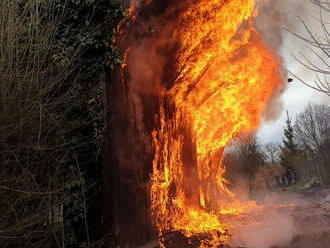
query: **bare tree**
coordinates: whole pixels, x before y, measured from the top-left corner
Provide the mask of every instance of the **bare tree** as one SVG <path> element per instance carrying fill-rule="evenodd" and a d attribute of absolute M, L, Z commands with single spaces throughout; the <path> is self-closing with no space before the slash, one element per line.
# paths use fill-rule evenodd
<path fill-rule="evenodd" d="M 273 143 L 269 143 L 265 145 L 264 144 L 264 149 L 266 156 L 267 160 L 272 164 L 273 164 L 278 161 L 279 157 L 279 151 L 280 153 L 279 145 L 277 143 L 271 142 Z"/>
<path fill-rule="evenodd" d="M 295 57 L 301 64 L 311 71 L 315 72 L 316 79 L 312 82 L 307 82 L 302 79 L 296 75 L 292 73 L 294 77 L 298 79 L 302 83 L 307 86 L 313 89 L 323 93 L 330 96 L 330 81 L 329 77 L 330 73 L 330 37 L 329 22 L 325 22 L 325 16 L 330 14 L 330 2 L 327 0 L 308 0 L 312 3 L 319 8 L 320 24 L 322 32 L 318 34 L 313 31 L 302 18 L 300 18 L 302 23 L 306 30 L 308 35 L 307 37 L 299 35 L 290 31 L 289 32 L 307 43 L 311 46 L 310 50 L 312 54 L 314 54 L 317 60 L 318 61 L 313 61 L 304 54 L 300 53 L 302 58 Z"/>
<path fill-rule="evenodd" d="M 76 56 L 80 55 L 82 48 L 81 42 L 77 41 L 77 48 L 66 43 L 56 51 L 58 45 L 56 36 L 58 27 L 64 22 L 64 11 L 58 11 L 60 4 L 56 1 L 33 1 L 8 0 L 0 2 L 0 118 L 0 238 L 0 247 L 68 247 L 68 243 L 72 240 L 74 229 L 69 227 L 68 215 L 78 213 L 73 217 L 81 219 L 86 223 L 87 214 L 86 205 L 86 194 L 90 192 L 91 187 L 87 187 L 81 172 L 82 163 L 76 153 L 76 145 L 68 136 L 78 133 L 73 130 L 81 129 L 84 125 L 70 124 L 67 115 L 73 103 L 81 104 L 81 99 L 88 97 L 80 93 L 73 82 L 77 78 L 69 76 L 76 75 L 79 68 L 73 63 Z M 89 232 L 86 224 L 82 228 L 86 234 L 86 247 L 90 247 L 89 242 Z M 69 60 L 61 58 L 62 51 L 68 51 Z M 84 154 L 87 158 L 85 145 L 80 141 L 79 146 L 85 148 Z M 85 142 L 93 143 L 95 139 L 89 139 Z M 79 212 L 71 211 L 79 207 Z"/>
<path fill-rule="evenodd" d="M 298 115 L 296 119 L 294 128 L 299 145 L 304 152 L 306 156 L 309 160 L 313 160 L 316 167 L 316 171 L 319 178 L 321 182 L 325 181 L 329 172 L 328 164 L 329 156 L 330 132 L 330 107 L 325 105 L 315 105 L 310 104 L 303 112 Z"/>

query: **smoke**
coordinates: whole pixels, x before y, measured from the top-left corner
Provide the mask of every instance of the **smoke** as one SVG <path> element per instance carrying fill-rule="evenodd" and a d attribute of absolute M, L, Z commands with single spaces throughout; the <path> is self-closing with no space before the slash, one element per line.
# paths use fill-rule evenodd
<path fill-rule="evenodd" d="M 129 67 L 128 67 L 130 86 L 130 90 L 135 93 L 145 95 L 150 95 L 159 93 L 162 87 L 161 80 L 163 77 L 164 67 L 168 59 L 168 55 L 165 51 L 172 45 L 171 37 L 169 34 L 170 24 L 169 22 L 165 28 L 162 20 L 162 16 L 156 17 L 148 17 L 148 20 L 142 20 L 135 24 L 133 34 L 125 45 L 131 49 L 128 56 L 128 61 Z"/>
<path fill-rule="evenodd" d="M 234 230 L 234 234 L 230 242 L 231 247 L 266 248 L 278 247 L 285 248 L 301 247 L 310 248 L 324 248 L 329 246 L 330 238 L 329 216 L 330 204 L 330 189 L 312 189 L 308 192 L 296 191 L 290 187 L 283 191 L 279 188 L 265 189 L 265 188 L 248 192 L 241 188 L 247 187 L 245 182 L 238 182 L 238 190 L 234 190 L 240 199 L 251 199 L 256 200 L 261 209 L 248 213 L 249 219 L 249 223 L 241 226 Z"/>
<path fill-rule="evenodd" d="M 235 233 L 230 242 L 230 246 L 235 247 L 264 248 L 279 247 L 291 247 L 290 245 L 297 232 L 297 228 L 295 220 L 293 216 L 293 209 L 291 206 L 299 204 L 305 204 L 303 200 L 293 194 L 280 195 L 276 193 L 268 191 L 264 191 L 263 194 L 259 195 L 257 201 L 260 206 L 264 206 L 260 210 L 249 214 L 250 219 L 249 224 L 238 227 L 235 231 Z"/>
<path fill-rule="evenodd" d="M 238 244 L 240 248 L 242 246 L 252 248 L 270 248 L 276 246 L 284 246 L 289 245 L 294 235 L 295 230 L 293 217 L 287 216 L 277 211 L 272 211 L 264 215 L 264 223 L 243 227 L 241 231 L 237 233 L 237 237 L 241 240 Z"/>
<path fill-rule="evenodd" d="M 297 209 L 310 209 L 306 200 L 302 194 L 295 193 L 290 189 L 283 191 L 279 188 L 273 188 L 274 178 L 261 170 L 252 182 L 242 179 L 236 181 L 233 191 L 237 197 L 242 202 L 255 201 L 260 208 L 252 209 L 247 215 L 248 222 L 245 224 L 241 224 L 238 228 L 234 229 L 234 234 L 230 242 L 231 247 L 265 248 L 278 247 L 293 247 L 292 243 L 298 235 L 304 236 L 306 233 L 302 230 L 296 217 L 296 213 Z M 303 246 L 307 248 L 312 246 Z"/>
<path fill-rule="evenodd" d="M 175 63 L 175 58 L 173 58 L 176 48 L 176 42 L 173 37 L 173 26 L 177 17 L 179 12 L 184 8 L 189 0 L 185 1 L 177 1 L 179 0 L 167 1 L 133 0 L 131 3 L 135 8 L 136 15 L 133 23 L 128 22 L 124 28 L 125 38 L 121 41 L 120 46 L 124 54 L 126 53 L 125 66 L 122 73 L 123 87 L 123 102 L 119 103 L 119 108 L 123 113 L 128 122 L 127 127 L 117 142 L 121 143 L 129 137 L 134 148 L 128 152 L 133 156 L 138 150 L 138 154 L 142 149 L 148 152 L 147 156 L 152 156 L 153 151 L 151 139 L 151 132 L 155 127 L 154 116 L 158 113 L 159 107 L 159 99 L 161 94 L 165 89 L 170 87 L 173 80 L 173 73 L 168 73 L 168 71 L 173 72 L 173 67 Z M 134 162 L 136 167 L 144 168 L 145 161 L 137 161 Z M 128 160 L 127 152 L 120 152 L 124 155 L 123 160 Z M 149 170 L 147 174 L 152 173 Z"/>
<path fill-rule="evenodd" d="M 166 52 L 173 46 L 173 42 L 169 34 L 170 30 L 171 22 L 166 20 L 170 14 L 168 9 L 165 11 L 156 11 L 157 8 L 152 4 L 147 4 L 148 1 L 134 1 L 138 10 L 138 14 L 134 23 L 128 23 L 125 28 L 126 36 L 120 45 L 123 51 L 126 51 L 127 55 L 125 63 L 127 65 L 124 69 L 124 91 L 125 105 L 120 107 L 125 110 L 124 116 L 129 120 L 129 126 L 127 132 L 123 135 L 129 136 L 131 140 L 136 140 L 135 147 L 140 146 L 147 150 L 150 156 L 152 152 L 151 138 L 150 134 L 154 123 L 153 119 L 157 109 L 159 94 L 165 86 L 162 83 L 164 75 L 164 68 L 169 58 Z M 142 165 L 146 161 L 137 161 L 137 163 Z M 140 150 L 135 148 L 131 153 L 134 154 L 134 150 Z"/>
<path fill-rule="evenodd" d="M 256 20 L 256 24 L 261 31 L 263 37 L 269 37 L 264 41 L 271 46 L 276 48 L 278 53 L 283 59 L 283 68 L 287 69 L 308 83 L 313 83 L 316 78 L 314 73 L 299 63 L 295 57 L 302 59 L 303 54 L 306 58 L 311 59 L 315 65 L 320 65 L 320 60 L 309 50 L 313 47 L 291 34 L 295 33 L 307 38 L 310 37 L 301 21 L 301 19 L 305 22 L 312 32 L 318 34 L 322 37 L 322 27 L 319 21 L 320 9 L 314 6 L 311 1 L 297 0 L 270 0 L 265 4 L 263 0 L 258 3 L 262 7 L 266 8 L 266 12 L 276 12 L 277 18 L 273 17 L 271 13 L 268 14 L 269 18 L 263 14 L 263 11 L 259 10 L 259 16 Z M 289 111 L 292 116 L 302 111 L 309 102 L 322 103 L 329 104 L 329 98 L 324 94 L 309 88 L 289 74 L 288 77 L 293 78 L 293 82 L 287 83 L 283 89 L 284 93 L 280 96 L 284 110 L 280 108 L 274 114 L 281 114 L 276 121 L 273 117 L 273 113 L 269 113 L 270 108 L 264 115 L 266 121 L 273 120 L 273 123 L 264 123 L 260 129 L 259 136 L 264 144 L 272 141 L 281 142 L 286 116 L 284 109 Z M 269 106 L 274 106 L 270 101 Z M 269 20 L 276 20 L 275 22 Z"/>
<path fill-rule="evenodd" d="M 158 111 L 159 93 L 163 86 L 160 82 L 167 62 L 166 49 L 172 41 L 166 37 L 169 28 L 165 28 L 165 12 L 156 12 L 152 6 L 146 6 L 140 1 L 135 1 L 139 14 L 134 23 L 127 22 L 122 28 L 124 33 L 120 45 L 122 52 L 126 55 L 120 72 L 112 73 L 110 88 L 110 116 L 109 127 L 111 138 L 110 150 L 111 162 L 111 172 L 113 176 L 112 191 L 113 199 L 112 203 L 115 232 L 120 233 L 120 247 L 134 247 L 154 235 L 150 214 L 150 200 L 148 191 L 152 169 L 153 151 L 151 137 L 151 132 L 154 128 L 154 115 Z M 169 27 L 170 21 L 166 25 Z M 121 74 L 121 78 L 116 77 Z"/>
<path fill-rule="evenodd" d="M 268 1 L 259 1 L 257 4 L 259 10 L 258 15 L 255 20 L 256 27 L 262 35 L 264 42 L 272 49 L 277 52 L 280 51 L 283 44 L 284 36 L 285 31 L 282 29 L 297 30 L 297 25 L 298 15 L 303 15 L 306 10 L 307 12 L 306 4 L 303 4 L 303 1 L 299 0 L 293 0 L 289 1 L 285 0 L 270 0 Z"/>
<path fill-rule="evenodd" d="M 267 1 L 261 0 L 257 2 L 258 11 L 258 15 L 255 19 L 255 24 L 263 39 L 266 45 L 277 55 L 278 59 L 282 65 L 281 72 L 283 79 L 286 83 L 287 73 L 285 61 L 282 57 L 286 31 L 283 29 L 293 30 L 297 30 L 298 28 L 297 16 L 303 14 L 307 11 L 306 4 L 303 4 L 301 0 L 293 0 L 289 1 L 285 0 L 271 0 Z M 278 88 L 269 102 L 266 110 L 263 116 L 264 120 L 268 122 L 278 119 L 283 111 L 283 101 L 281 97 L 285 90 L 287 85 L 284 85 L 284 87 Z"/>

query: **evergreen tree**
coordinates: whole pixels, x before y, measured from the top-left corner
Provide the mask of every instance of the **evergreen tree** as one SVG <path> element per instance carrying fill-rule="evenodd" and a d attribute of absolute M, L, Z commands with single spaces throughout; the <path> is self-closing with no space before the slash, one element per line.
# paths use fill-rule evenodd
<path fill-rule="evenodd" d="M 292 120 L 287 111 L 286 125 L 284 129 L 284 134 L 283 145 L 281 148 L 280 162 L 283 167 L 287 169 L 294 169 L 294 162 L 299 152 L 298 146 L 295 140 L 294 134 L 294 130 L 292 126 Z"/>

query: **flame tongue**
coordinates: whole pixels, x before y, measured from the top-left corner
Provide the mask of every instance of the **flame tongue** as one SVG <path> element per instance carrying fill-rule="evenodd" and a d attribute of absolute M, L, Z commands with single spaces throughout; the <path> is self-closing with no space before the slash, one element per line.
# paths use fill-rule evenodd
<path fill-rule="evenodd" d="M 245 211 L 250 206 L 241 206 L 230 191 L 226 187 L 226 181 L 223 177 L 225 170 L 221 163 L 224 147 L 235 135 L 254 130 L 258 127 L 262 113 L 275 88 L 282 84 L 278 69 L 280 65 L 275 59 L 273 53 L 266 48 L 253 25 L 252 19 L 255 13 L 253 0 L 198 0 L 179 16 L 174 34 L 180 45 L 176 55 L 178 76 L 171 89 L 162 93 L 159 115 L 159 128 L 153 132 L 153 142 L 155 149 L 151 193 L 152 208 L 160 234 L 170 230 L 180 231 L 188 237 L 201 234 L 208 233 L 208 238 L 201 241 L 200 247 L 216 247 L 226 242 L 230 234 L 230 223 L 221 222 L 221 214 L 237 214 Z"/>

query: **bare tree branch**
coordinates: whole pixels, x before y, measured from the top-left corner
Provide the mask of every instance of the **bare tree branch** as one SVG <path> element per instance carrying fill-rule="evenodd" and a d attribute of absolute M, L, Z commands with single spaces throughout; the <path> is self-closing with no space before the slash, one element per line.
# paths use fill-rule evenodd
<path fill-rule="evenodd" d="M 300 53 L 301 59 L 296 56 L 293 56 L 299 63 L 309 70 L 315 73 L 316 79 L 312 82 L 307 82 L 291 72 L 290 73 L 303 84 L 315 90 L 330 96 L 330 83 L 327 78 L 330 73 L 330 63 L 327 61 L 330 57 L 330 32 L 328 28 L 329 23 L 325 22 L 323 13 L 330 14 L 330 1 L 328 0 L 323 1 L 319 0 L 310 0 L 310 2 L 319 8 L 320 24 L 322 29 L 323 35 L 321 37 L 313 33 L 312 30 L 301 17 L 298 17 L 303 25 L 309 37 L 305 37 L 286 29 L 286 31 L 296 37 L 305 42 L 311 46 L 310 51 L 313 55 L 314 54 L 320 64 L 313 62 L 304 54 Z"/>

